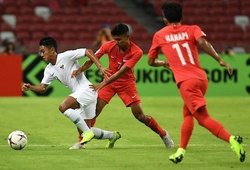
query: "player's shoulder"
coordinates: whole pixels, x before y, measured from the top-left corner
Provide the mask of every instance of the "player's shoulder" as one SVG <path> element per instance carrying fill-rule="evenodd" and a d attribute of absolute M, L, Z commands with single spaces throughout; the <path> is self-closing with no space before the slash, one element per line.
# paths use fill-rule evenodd
<path fill-rule="evenodd" d="M 64 51 L 60 53 L 58 53 L 58 57 L 64 57 L 73 53 L 73 50 L 66 50 L 68 51 Z"/>
<path fill-rule="evenodd" d="M 162 28 L 155 32 L 157 33 L 154 34 L 162 34 L 160 33 L 168 31 L 169 27 L 166 26 Z"/>
<path fill-rule="evenodd" d="M 77 48 L 79 49 L 75 49 L 64 51 L 65 52 L 58 53 L 58 57 L 62 58 L 72 56 L 78 53 L 85 53 L 85 52 L 87 48 Z"/>
<path fill-rule="evenodd" d="M 116 47 L 116 42 L 113 40 L 109 40 L 111 41 L 107 41 L 101 45 L 101 48 L 110 49 L 112 49 L 115 45 Z"/>
<path fill-rule="evenodd" d="M 154 38 L 158 38 L 156 39 L 163 37 L 165 36 L 163 35 L 165 35 L 172 32 L 172 27 L 168 26 L 166 26 L 162 28 L 155 32 L 154 37 Z"/>
<path fill-rule="evenodd" d="M 57 62 L 63 60 L 65 58 L 69 58 L 67 57 L 72 55 L 72 54 L 71 50 L 66 50 L 68 51 L 61 52 L 57 54 Z"/>
<path fill-rule="evenodd" d="M 141 48 L 133 42 L 131 40 L 130 42 L 130 49 L 131 53 L 136 53 L 140 55 L 144 53 L 143 52 Z"/>
<path fill-rule="evenodd" d="M 45 73 L 52 69 L 53 69 L 53 65 L 50 63 L 48 63 L 45 68 L 44 71 Z"/>
<path fill-rule="evenodd" d="M 183 25 L 184 28 L 187 28 L 192 30 L 197 29 L 201 29 L 200 26 L 196 25 Z"/>
<path fill-rule="evenodd" d="M 113 40 L 109 40 L 111 41 L 107 41 L 102 44 L 102 46 L 111 46 L 116 45 L 116 42 Z"/>
<path fill-rule="evenodd" d="M 101 51 L 108 52 L 112 51 L 114 48 L 115 50 L 116 42 L 113 40 L 109 41 L 108 41 L 102 44 L 99 50 L 101 49 Z"/>
<path fill-rule="evenodd" d="M 136 44 L 135 43 L 130 41 L 131 45 L 131 50 L 133 51 L 137 51 L 141 53 L 143 53 L 142 49 Z"/>

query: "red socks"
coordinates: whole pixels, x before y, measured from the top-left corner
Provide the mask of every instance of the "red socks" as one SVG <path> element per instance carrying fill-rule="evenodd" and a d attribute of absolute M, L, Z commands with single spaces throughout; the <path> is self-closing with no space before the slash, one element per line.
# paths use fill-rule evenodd
<path fill-rule="evenodd" d="M 193 129 L 194 125 L 194 121 L 193 117 L 195 117 L 200 125 L 204 127 L 210 131 L 213 134 L 219 138 L 227 142 L 229 142 L 229 139 L 231 135 L 222 125 L 222 124 L 215 120 L 210 117 L 205 106 L 195 112 L 194 115 L 192 115 L 186 111 L 185 109 L 183 113 L 184 117 L 184 120 L 182 124 L 181 130 L 180 147 L 185 149 L 187 146 L 189 141 L 192 134 Z"/>
<path fill-rule="evenodd" d="M 147 126 L 156 133 L 158 134 L 162 137 L 166 135 L 166 131 L 162 129 L 156 121 L 152 116 L 149 117 L 151 118 L 150 121 Z"/>
<path fill-rule="evenodd" d="M 91 123 L 91 127 L 94 127 L 95 123 L 96 123 L 96 119 L 92 119 Z"/>
<path fill-rule="evenodd" d="M 186 149 L 187 146 L 192 134 L 194 126 L 194 119 L 192 115 L 186 115 L 184 118 L 181 129 L 180 145 L 180 148 Z"/>
<path fill-rule="evenodd" d="M 229 139 L 231 135 L 222 125 L 222 124 L 215 120 L 210 117 L 207 111 L 206 107 L 201 107 L 200 110 L 195 113 L 194 116 L 197 120 L 199 124 L 207 129 L 213 134 L 219 138 L 227 142 L 229 142 Z"/>
<path fill-rule="evenodd" d="M 78 142 L 82 142 L 81 141 L 83 137 L 79 134 L 78 137 Z"/>

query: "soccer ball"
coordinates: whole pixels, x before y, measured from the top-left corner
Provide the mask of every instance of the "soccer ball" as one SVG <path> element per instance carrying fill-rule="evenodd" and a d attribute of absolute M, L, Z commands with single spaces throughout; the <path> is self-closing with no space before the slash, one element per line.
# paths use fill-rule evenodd
<path fill-rule="evenodd" d="M 15 150 L 20 150 L 24 148 L 26 146 L 27 142 L 27 137 L 24 132 L 23 132 L 19 130 L 14 130 L 16 131 L 11 132 L 9 135 L 7 140 L 10 147 Z"/>

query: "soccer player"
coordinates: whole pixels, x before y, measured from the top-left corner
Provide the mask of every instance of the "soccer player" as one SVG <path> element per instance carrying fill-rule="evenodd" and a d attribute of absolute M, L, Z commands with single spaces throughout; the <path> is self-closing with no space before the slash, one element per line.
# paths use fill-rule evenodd
<path fill-rule="evenodd" d="M 95 56 L 92 50 L 84 48 L 73 50 L 66 51 L 62 53 L 57 53 L 57 43 L 55 39 L 51 37 L 45 37 L 40 40 L 39 52 L 44 61 L 48 63 L 44 71 L 44 76 L 42 80 L 40 85 L 32 85 L 28 83 L 24 83 L 22 87 L 23 91 L 31 90 L 38 93 L 43 93 L 53 80 L 58 80 L 72 91 L 72 94 L 66 97 L 64 101 L 60 104 L 59 108 L 60 112 L 71 120 L 83 133 L 81 141 L 69 149 L 79 149 L 83 148 L 83 144 L 88 142 L 95 137 L 95 138 L 100 139 L 108 139 L 114 143 L 118 139 L 122 136 L 118 132 L 111 132 L 99 129 L 99 128 L 90 128 L 91 120 L 95 117 L 95 113 L 97 100 L 97 93 L 92 90 L 89 86 L 91 84 L 85 76 L 84 74 L 79 74 L 78 76 L 71 78 L 71 72 L 79 67 L 77 60 L 81 58 L 87 57 L 91 59 L 96 65 L 102 74 L 103 75 L 108 75 L 108 70 L 104 67 L 103 67 L 99 61 Z"/>
<path fill-rule="evenodd" d="M 181 25 L 182 17 L 182 6 L 178 3 L 166 3 L 162 6 L 163 18 L 166 26 L 157 32 L 155 33 L 151 47 L 148 54 L 148 62 L 150 66 L 162 66 L 167 67 L 169 66 L 173 73 L 175 78 L 177 87 L 184 102 L 183 111 L 183 115 L 184 119 L 181 128 L 180 145 L 176 153 L 170 156 L 169 159 L 175 163 L 181 162 L 183 158 L 194 127 L 194 117 L 198 122 L 199 124 L 209 130 L 212 134 L 225 141 L 231 144 L 231 148 L 235 151 L 240 161 L 243 162 L 245 158 L 245 152 L 242 147 L 242 137 L 232 135 L 217 121 L 211 118 L 206 107 L 206 101 L 204 97 L 208 86 L 208 80 L 205 71 L 201 68 L 198 56 L 198 46 L 202 48 L 205 52 L 215 59 L 222 67 L 226 67 L 229 73 L 231 74 L 232 70 L 229 64 L 222 60 L 209 42 L 205 39 L 206 35 L 201 30 L 199 26 L 195 25 L 190 26 L 186 25 Z M 158 59 L 158 54 L 161 49 L 166 57 L 167 61 L 161 60 Z"/>
<path fill-rule="evenodd" d="M 142 51 L 137 45 L 130 41 L 129 36 L 129 27 L 125 24 L 117 24 L 111 31 L 114 40 L 109 41 L 103 44 L 100 48 L 95 54 L 100 59 L 104 54 L 108 54 L 109 64 L 109 70 L 111 70 L 111 75 L 108 79 L 104 79 L 100 84 L 92 85 L 91 86 L 94 90 L 98 91 L 98 99 L 97 106 L 96 117 L 100 114 L 103 108 L 107 105 L 116 93 L 119 96 L 125 105 L 126 107 L 130 107 L 133 114 L 136 119 L 143 123 L 160 136 L 164 143 L 167 148 L 171 148 L 175 145 L 167 131 L 161 128 L 160 126 L 152 116 L 145 115 L 141 105 L 141 101 L 138 92 L 136 88 L 136 80 L 135 76 L 133 72 L 133 68 L 143 55 Z M 82 67 L 72 73 L 72 77 L 77 75 L 88 68 L 92 65 L 93 61 L 89 60 L 88 59 Z"/>

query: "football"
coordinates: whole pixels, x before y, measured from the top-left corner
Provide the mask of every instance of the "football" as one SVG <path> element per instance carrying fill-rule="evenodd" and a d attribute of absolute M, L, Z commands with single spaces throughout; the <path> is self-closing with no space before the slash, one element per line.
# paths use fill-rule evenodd
<path fill-rule="evenodd" d="M 19 130 L 14 130 L 16 131 L 11 132 L 9 135 L 7 140 L 10 147 L 15 150 L 20 150 L 24 148 L 27 144 L 27 137 L 25 133 Z"/>

